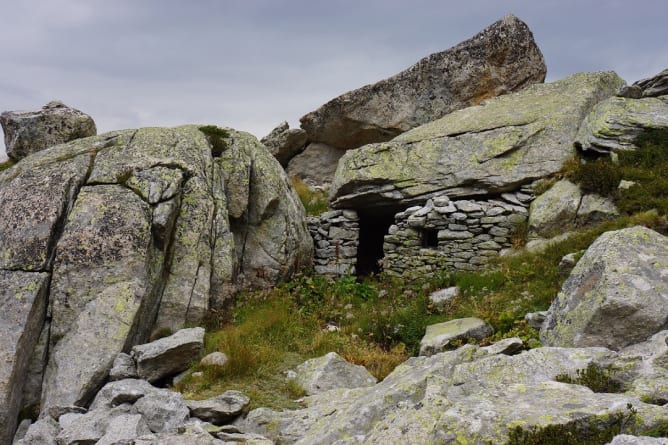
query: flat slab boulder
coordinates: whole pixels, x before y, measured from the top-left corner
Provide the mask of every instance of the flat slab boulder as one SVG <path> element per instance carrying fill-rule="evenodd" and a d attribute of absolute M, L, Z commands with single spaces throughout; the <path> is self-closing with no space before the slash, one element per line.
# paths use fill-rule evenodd
<path fill-rule="evenodd" d="M 544 345 L 570 347 L 601 346 L 616 350 L 647 340 L 656 333 L 668 328 L 668 238 L 644 227 L 636 227 L 603 233 L 589 248 L 578 262 L 548 311 L 548 315 L 541 330 L 541 339 Z"/>
<path fill-rule="evenodd" d="M 448 347 L 452 347 L 452 342 L 459 340 L 467 341 L 469 339 L 473 339 L 480 340 L 494 333 L 492 327 L 483 321 L 477 318 L 467 318 L 457 319 L 442 323 L 435 324 L 427 326 L 425 335 L 420 342 L 420 356 L 428 356 L 445 351 Z"/>
<path fill-rule="evenodd" d="M 475 105 L 488 98 L 509 92 L 519 90 L 531 84 L 544 81 L 546 68 L 542 54 L 534 41 L 533 36 L 526 24 L 513 15 L 508 15 L 471 38 L 446 51 L 429 55 L 410 68 L 385 80 L 346 93 L 334 99 L 300 119 L 302 128 L 307 132 L 310 141 L 323 143 L 345 149 L 355 148 L 368 143 L 386 141 L 405 131 L 441 117 L 455 110 Z"/>
<path fill-rule="evenodd" d="M 190 415 L 215 425 L 222 425 L 240 415 L 250 402 L 249 398 L 239 391 L 229 390 L 217 396 L 204 400 L 184 400 L 190 411 Z"/>
<path fill-rule="evenodd" d="M 197 359 L 203 350 L 204 328 L 198 328 L 183 329 L 170 336 L 146 344 L 134 346 L 132 350 L 132 355 L 135 361 L 139 377 L 150 382 L 154 382 L 186 370 L 193 361 Z"/>
<path fill-rule="evenodd" d="M 350 150 L 341 158 L 330 192 L 333 208 L 355 208 L 369 206 L 405 205 L 423 202 L 429 198 L 443 193 L 451 197 L 498 194 L 516 189 L 535 180 L 560 171 L 564 162 L 573 156 L 573 143 L 581 121 L 598 102 L 613 95 L 624 82 L 612 71 L 576 74 L 552 83 L 533 85 L 519 92 L 490 99 L 483 104 L 456 111 L 444 117 L 409 131 L 386 143 L 370 144 L 355 150 Z"/>
<path fill-rule="evenodd" d="M 33 111 L 11 111 L 0 113 L 0 120 L 5 136 L 5 144 L 8 156 L 14 160 L 19 160 L 29 155 L 53 146 L 71 141 L 75 139 L 97 135 L 96 125 L 90 116 L 78 110 L 71 108 L 59 101 L 51 101 L 39 110 Z"/>

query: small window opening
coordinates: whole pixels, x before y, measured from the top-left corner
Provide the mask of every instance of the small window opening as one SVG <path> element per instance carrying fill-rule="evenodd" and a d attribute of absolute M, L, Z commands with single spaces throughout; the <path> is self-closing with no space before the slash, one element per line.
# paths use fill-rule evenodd
<path fill-rule="evenodd" d="M 434 229 L 424 229 L 421 234 L 422 242 L 422 248 L 430 248 L 434 249 L 438 247 L 438 231 Z"/>

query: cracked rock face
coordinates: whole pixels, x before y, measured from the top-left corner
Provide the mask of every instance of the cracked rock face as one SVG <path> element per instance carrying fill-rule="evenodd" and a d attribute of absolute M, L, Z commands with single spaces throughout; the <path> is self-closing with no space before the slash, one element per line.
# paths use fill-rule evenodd
<path fill-rule="evenodd" d="M 354 148 L 370 143 L 388 141 L 402 132 L 442 117 L 450 112 L 480 103 L 485 99 L 521 89 L 535 83 L 543 82 L 546 74 L 546 68 L 542 54 L 537 46 L 527 25 L 513 15 L 508 15 L 469 39 L 445 51 L 429 55 L 404 71 L 384 80 L 346 93 L 332 100 L 300 119 L 302 128 L 307 132 L 310 142 L 318 142 L 344 149 Z"/>
<path fill-rule="evenodd" d="M 27 307 L 19 309 L 21 316 L 7 321 L 16 332 L 27 331 L 14 348 L 15 362 L 0 364 L 0 390 L 0 396 L 13 402 L 0 408 L 0 415 L 16 416 L 17 399 L 27 365 L 45 319 L 44 308 L 48 306 L 47 318 L 51 321 L 42 409 L 87 405 L 107 376 L 118 353 L 147 340 L 153 332 L 176 331 L 188 323 L 197 324 L 211 307 L 219 307 L 239 289 L 269 287 L 311 263 L 312 243 L 306 227 L 304 211 L 281 166 L 253 136 L 230 129 L 226 150 L 214 157 L 209 139 L 194 125 L 175 128 L 151 128 L 113 132 L 60 145 L 31 156 L 0 173 L 0 274 L 27 277 Z M 12 301 L 17 292 L 3 285 L 0 295 Z M 12 430 L 16 424 L 11 419 L 8 429 Z"/>
<path fill-rule="evenodd" d="M 369 144 L 356 150 L 350 150 L 341 158 L 330 192 L 333 208 L 360 208 L 370 206 L 393 206 L 420 203 L 438 194 L 446 194 L 450 197 L 498 194 L 518 189 L 536 179 L 558 172 L 564 162 L 574 155 L 573 143 L 581 121 L 598 102 L 613 95 L 624 82 L 613 72 L 579 73 L 552 83 L 533 85 L 519 92 L 493 98 L 480 105 L 454 112 L 442 118 L 413 129 L 386 143 Z"/>

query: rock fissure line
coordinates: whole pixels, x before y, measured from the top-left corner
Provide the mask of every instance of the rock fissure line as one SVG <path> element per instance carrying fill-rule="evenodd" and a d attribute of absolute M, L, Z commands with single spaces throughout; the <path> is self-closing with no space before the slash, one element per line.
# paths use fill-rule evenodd
<path fill-rule="evenodd" d="M 250 210 L 248 207 L 243 214 L 243 238 L 239 260 L 239 265 L 238 269 L 240 273 L 244 273 L 244 262 L 247 240 L 249 235 L 250 219 Z M 249 180 L 248 185 L 248 203 L 252 202 L 251 196 L 253 188 L 253 180 L 252 173 L 254 169 L 254 159 L 251 159 L 249 164 L 248 171 L 248 176 Z"/>
<path fill-rule="evenodd" d="M 61 209 L 60 214 L 54 225 L 54 228 L 48 242 L 46 253 L 47 257 L 44 271 L 51 273 L 58 243 L 63 235 L 67 221 L 81 190 L 86 184 L 93 171 L 95 160 L 98 152 L 94 149 L 89 152 L 90 157 L 86 173 L 80 183 L 72 182 L 68 199 L 65 200 Z"/>

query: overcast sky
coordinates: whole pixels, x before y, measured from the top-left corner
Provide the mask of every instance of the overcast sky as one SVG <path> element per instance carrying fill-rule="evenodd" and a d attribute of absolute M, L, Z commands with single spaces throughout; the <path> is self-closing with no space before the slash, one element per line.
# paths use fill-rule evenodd
<path fill-rule="evenodd" d="M 629 83 L 655 74 L 668 67 L 668 0 L 404 0 L 189 0 L 0 0 L 0 111 L 35 109 L 56 98 L 93 116 L 100 133 L 115 129 L 200 123 L 234 127 L 262 137 L 283 119 L 298 127 L 298 118 L 339 94 L 395 74 L 433 52 L 444 50 L 470 37 L 510 12 L 529 24 L 548 66 L 548 82 L 581 71 L 614 70 Z M 4 156 L 4 143 L 0 143 L 0 158 Z"/>

